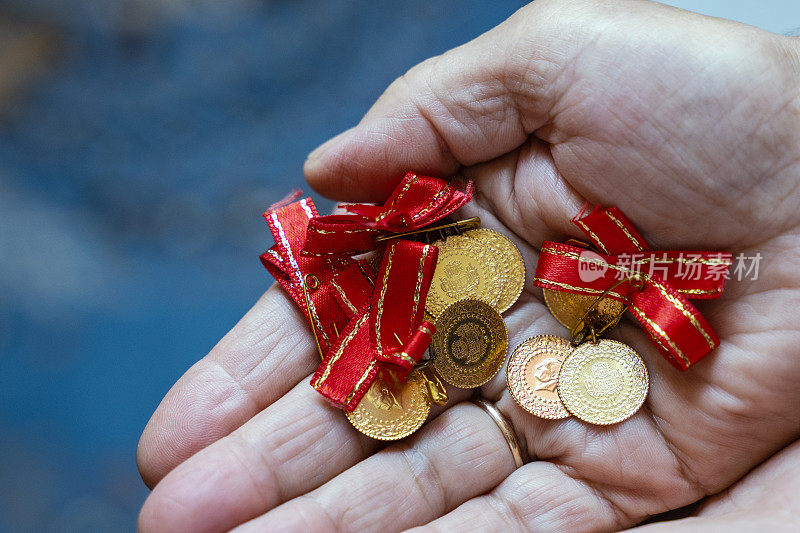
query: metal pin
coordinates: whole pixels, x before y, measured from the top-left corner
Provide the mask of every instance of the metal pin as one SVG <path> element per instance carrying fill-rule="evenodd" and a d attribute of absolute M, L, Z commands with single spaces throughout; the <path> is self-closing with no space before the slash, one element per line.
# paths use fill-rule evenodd
<path fill-rule="evenodd" d="M 309 316 L 309 319 L 313 336 L 321 359 L 324 359 L 324 357 L 318 337 L 311 309 L 310 300 L 304 283 L 301 285 L 303 290 L 308 312 Z"/>
<path fill-rule="evenodd" d="M 462 220 L 452 223 L 411 231 L 401 233 L 382 235 L 375 238 L 376 243 L 405 237 L 411 235 L 438 230 L 440 231 L 449 228 L 454 228 L 459 231 L 464 231 L 480 227 L 480 217 L 470 217 L 472 218 Z"/>
<path fill-rule="evenodd" d="M 625 305 L 619 314 L 605 324 L 596 332 L 593 324 L 589 324 L 589 331 L 587 331 L 587 325 L 585 321 L 591 312 L 596 309 L 600 303 L 607 295 L 624 282 L 637 282 L 633 286 L 639 290 L 643 288 L 644 281 L 641 273 L 635 273 L 618 281 L 601 293 L 586 310 L 570 331 L 573 345 L 578 345 L 585 339 L 588 333 L 591 333 L 593 343 L 597 343 L 597 338 L 608 329 L 611 325 L 616 323 L 626 311 Z"/>

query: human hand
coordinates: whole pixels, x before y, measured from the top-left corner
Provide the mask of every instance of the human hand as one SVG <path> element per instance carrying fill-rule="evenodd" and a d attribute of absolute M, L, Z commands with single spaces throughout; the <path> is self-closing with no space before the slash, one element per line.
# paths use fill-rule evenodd
<path fill-rule="evenodd" d="M 800 222 L 798 176 L 800 169 L 800 67 L 797 41 L 734 23 L 700 16 L 648 2 L 536 1 L 484 36 L 415 68 L 392 85 L 359 124 L 314 152 L 304 168 L 310 184 L 325 195 L 348 201 L 382 201 L 406 169 L 437 175 L 459 174 L 477 181 L 478 195 L 463 211 L 516 239 L 531 275 L 541 241 L 576 235 L 569 222 L 585 200 L 620 207 L 656 249 L 718 249 L 764 256 L 757 281 L 730 282 L 723 298 L 697 305 L 721 337 L 720 347 L 685 374 L 672 369 L 635 324 L 623 323 L 611 333 L 641 353 L 651 373 L 651 390 L 645 405 L 631 420 L 603 429 L 572 420 L 540 420 L 517 407 L 504 387 L 504 371 L 479 391 L 507 416 L 534 461 L 516 470 L 507 446 L 491 418 L 465 400 L 470 391 L 451 390 L 451 402 L 411 438 L 388 447 L 360 435 L 307 384 L 318 359 L 303 319 L 279 288 L 273 286 L 237 326 L 172 388 L 144 432 L 138 454 L 142 475 L 151 486 L 164 477 L 145 504 L 139 520 L 142 530 L 217 531 L 248 522 L 242 529 L 399 529 L 427 523 L 429 528 L 617 529 L 726 489 L 750 469 L 800 435 L 800 348 L 800 326 L 791 311 L 800 303 Z M 506 315 L 511 347 L 536 334 L 566 335 L 541 302 L 541 291 L 528 284 L 519 302 Z"/>
<path fill-rule="evenodd" d="M 642 526 L 631 531 L 638 533 L 693 533 L 699 531 L 709 532 L 752 531 L 756 530 L 775 531 L 792 531 L 800 521 L 800 501 L 797 496 L 800 485 L 800 441 L 796 441 L 785 449 L 757 467 L 728 489 L 705 500 L 685 519 L 664 521 Z"/>

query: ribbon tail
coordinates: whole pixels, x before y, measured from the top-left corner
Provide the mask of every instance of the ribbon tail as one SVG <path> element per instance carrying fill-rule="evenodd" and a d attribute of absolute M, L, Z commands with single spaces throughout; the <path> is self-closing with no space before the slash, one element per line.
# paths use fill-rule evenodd
<path fill-rule="evenodd" d="M 684 371 L 704 357 L 719 345 L 719 339 L 707 321 L 685 297 L 656 276 L 651 276 L 641 291 L 634 292 L 627 303 L 627 308 L 647 332 L 654 343 L 672 365 L 680 371 Z"/>
<path fill-rule="evenodd" d="M 438 257 L 438 247 L 412 241 L 400 240 L 388 246 L 382 264 L 380 276 L 374 292 L 370 321 L 371 335 L 379 360 L 385 363 L 394 365 L 396 373 L 402 380 L 423 355 L 431 340 L 433 325 L 428 322 L 425 327 L 420 327 L 423 323 L 425 304 Z"/>
<path fill-rule="evenodd" d="M 388 246 L 384 255 L 372 299 L 358 310 L 317 369 L 311 381 L 313 387 L 335 405 L 348 411 L 354 409 L 374 380 L 379 370 L 389 367 L 402 379 L 421 357 L 430 342 L 430 334 L 426 340 L 418 334 L 423 328 L 424 306 L 439 251 L 434 246 L 411 241 L 397 241 Z"/>
<path fill-rule="evenodd" d="M 596 205 L 589 213 L 583 216 L 584 209 L 571 221 L 580 228 L 595 247 L 607 254 L 615 255 L 619 254 L 641 252 L 649 250 L 649 246 L 633 225 L 617 207 L 605 208 Z"/>

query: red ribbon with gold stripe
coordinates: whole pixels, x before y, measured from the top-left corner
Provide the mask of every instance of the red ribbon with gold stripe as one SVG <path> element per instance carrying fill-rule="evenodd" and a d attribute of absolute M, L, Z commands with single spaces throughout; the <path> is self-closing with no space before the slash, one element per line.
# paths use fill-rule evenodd
<path fill-rule="evenodd" d="M 421 358 L 430 343 L 434 328 L 432 324 L 423 320 L 425 302 L 439 251 L 433 246 L 412 241 L 401 240 L 391 243 L 386 249 L 371 300 L 357 311 L 312 378 L 311 385 L 335 404 L 347 410 L 353 410 L 381 368 L 391 368 L 402 380 Z"/>
<path fill-rule="evenodd" d="M 386 202 L 382 205 L 355 204 L 343 206 L 350 213 L 315 217 L 309 224 L 307 237 L 302 254 L 323 256 L 339 254 L 352 255 L 375 249 L 380 245 L 374 239 L 381 235 L 417 230 L 438 221 L 464 205 L 471 199 L 473 188 L 472 182 L 468 182 L 463 188 L 438 178 L 423 176 L 409 171 Z"/>
<path fill-rule="evenodd" d="M 718 298 L 722 293 L 732 259 L 731 253 L 700 251 L 653 251 L 629 220 L 615 207 L 604 209 L 598 206 L 586 216 L 578 215 L 573 221 L 601 253 L 596 253 L 580 247 L 547 241 L 543 243 L 533 284 L 545 288 L 587 295 L 600 295 L 622 280 L 607 296 L 622 302 L 648 333 L 652 341 L 673 365 L 680 370 L 685 370 L 701 359 L 719 344 L 719 339 L 709 324 L 687 298 Z"/>
<path fill-rule="evenodd" d="M 360 305 L 369 299 L 376 274 L 365 261 L 343 256 L 325 258 L 305 255 L 300 253 L 305 240 L 309 221 L 318 215 L 312 200 L 308 198 L 285 205 L 274 206 L 264 214 L 276 243 L 261 256 L 262 263 L 297 305 L 309 321 L 313 320 L 323 354 L 332 347 L 337 336 L 336 332 L 345 328 L 352 316 L 348 306 Z M 309 297 L 307 306 L 304 291 L 304 286 Z"/>
<path fill-rule="evenodd" d="M 432 324 L 424 320 L 424 309 L 438 254 L 437 247 L 413 241 L 395 240 L 383 249 L 379 273 L 375 273 L 365 261 L 354 259 L 349 255 L 384 247 L 374 237 L 381 235 L 421 229 L 458 209 L 472 197 L 472 183 L 462 189 L 443 180 L 409 173 L 384 205 L 348 205 L 351 214 L 319 217 L 310 198 L 277 206 L 264 213 L 277 244 L 261 256 L 262 262 L 305 314 L 317 331 L 324 358 L 311 380 L 311 385 L 338 407 L 353 410 L 380 370 L 391 369 L 401 380 L 410 372 L 428 347 L 435 329 Z"/>

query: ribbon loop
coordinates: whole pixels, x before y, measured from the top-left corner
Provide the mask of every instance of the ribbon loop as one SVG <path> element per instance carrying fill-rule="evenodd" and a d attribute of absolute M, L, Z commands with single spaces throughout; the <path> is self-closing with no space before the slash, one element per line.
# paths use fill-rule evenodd
<path fill-rule="evenodd" d="M 581 247 L 547 241 L 543 243 L 533 284 L 544 288 L 595 296 L 605 293 L 607 297 L 621 301 L 649 334 L 653 342 L 674 366 L 680 370 L 685 370 L 701 359 L 720 343 L 712 328 L 687 298 L 718 298 L 722 293 L 732 259 L 731 253 L 719 252 L 673 251 L 653 252 L 647 243 L 618 208 L 602 209 L 598 207 L 586 216 L 578 215 L 573 221 L 602 253 L 598 253 Z M 694 273 L 687 277 L 689 266 Z"/>
<path fill-rule="evenodd" d="M 321 256 L 340 254 L 354 255 L 378 248 L 376 237 L 385 233 L 397 233 L 419 229 L 445 217 L 464 205 L 472 198 L 473 186 L 469 181 L 463 189 L 442 179 L 418 175 L 409 171 L 383 206 L 356 204 L 343 206 L 350 213 L 316 217 L 311 221 L 306 241 L 303 247 L 303 254 Z"/>
<path fill-rule="evenodd" d="M 318 215 L 312 200 L 307 198 L 268 211 L 264 214 L 276 243 L 261 256 L 262 263 L 297 305 L 309 321 L 313 320 L 323 352 L 330 349 L 336 336 L 336 330 L 341 331 L 348 322 L 349 318 L 345 308 L 333 299 L 334 291 L 331 283 L 337 276 L 366 278 L 366 267 L 360 262 L 348 257 L 340 257 L 325 259 L 304 255 L 299 253 L 305 240 L 309 221 Z M 306 276 L 313 276 L 317 281 L 317 287 L 308 287 L 309 305 L 306 304 L 303 287 L 307 285 Z"/>

